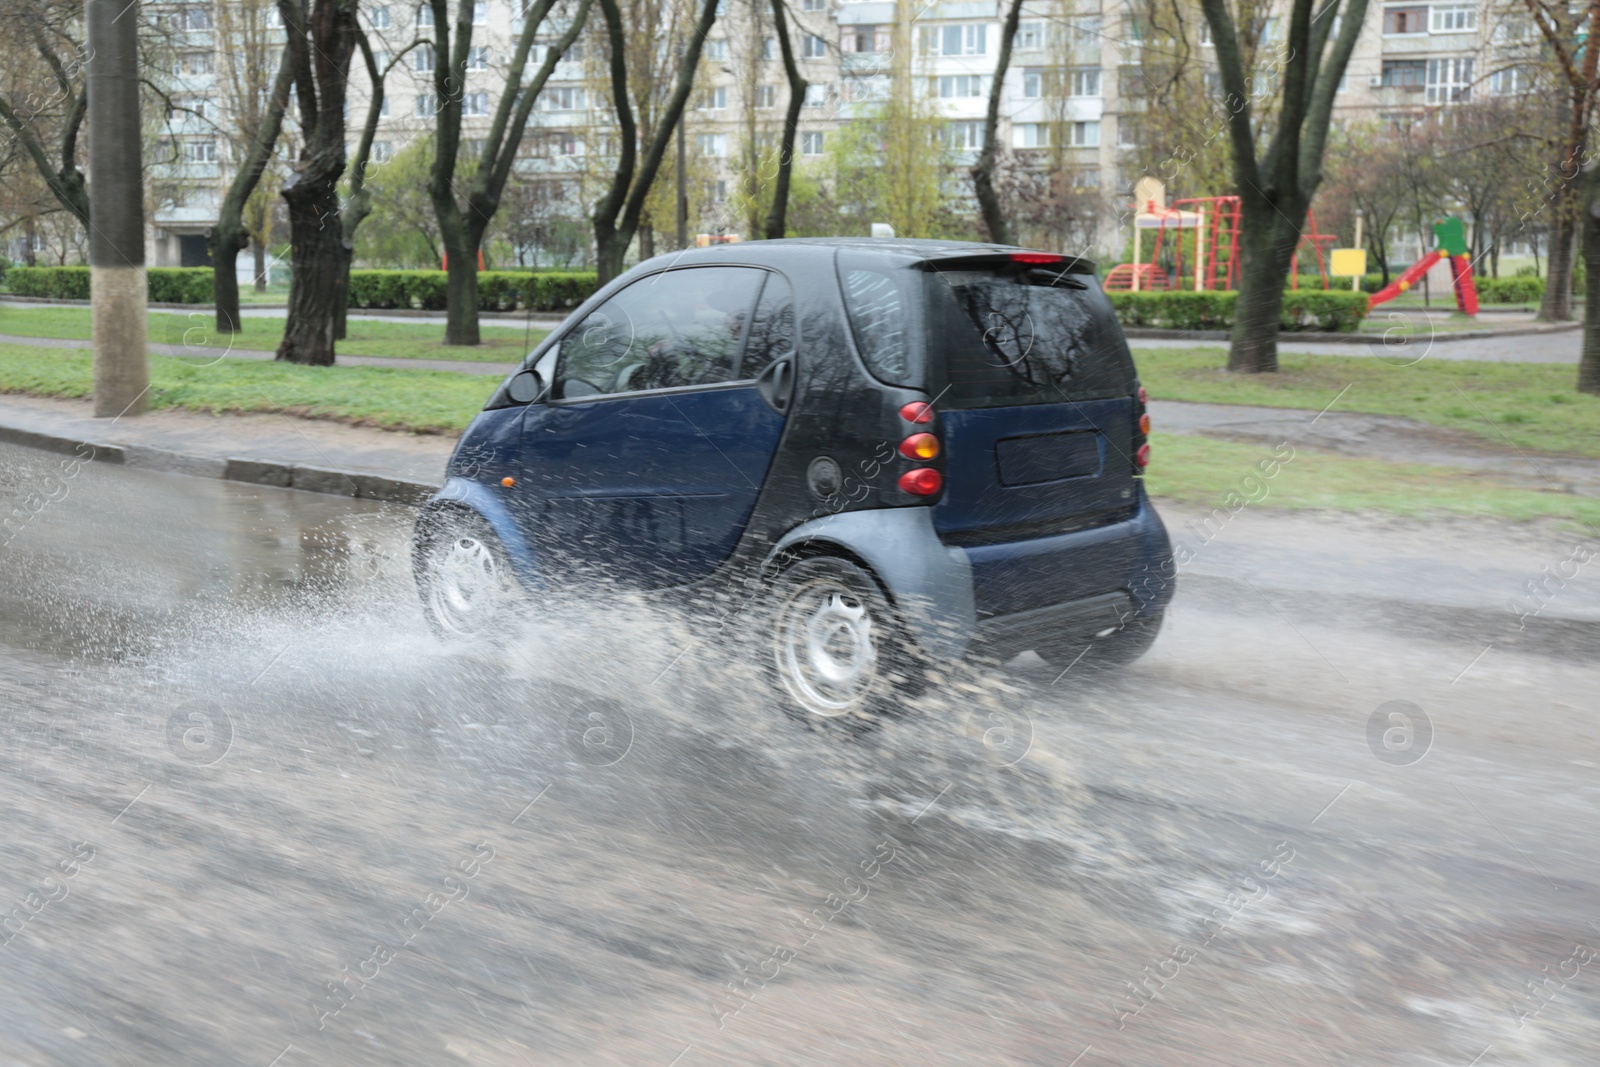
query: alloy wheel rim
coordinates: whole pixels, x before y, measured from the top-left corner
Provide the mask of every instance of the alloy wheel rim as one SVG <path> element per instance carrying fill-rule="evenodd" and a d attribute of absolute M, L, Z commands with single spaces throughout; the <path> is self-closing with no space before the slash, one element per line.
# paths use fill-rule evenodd
<path fill-rule="evenodd" d="M 476 632 L 493 613 L 503 598 L 504 585 L 495 555 L 481 539 L 468 535 L 460 535 L 440 544 L 433 554 L 430 587 L 430 603 L 441 625 L 452 632 L 466 634 Z"/>

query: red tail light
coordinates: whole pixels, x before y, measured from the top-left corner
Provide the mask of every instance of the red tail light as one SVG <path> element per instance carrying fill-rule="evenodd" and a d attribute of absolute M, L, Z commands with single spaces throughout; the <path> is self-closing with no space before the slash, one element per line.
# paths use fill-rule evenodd
<path fill-rule="evenodd" d="M 1013 262 L 1034 265 L 1059 264 L 1067 257 L 1057 254 L 1027 252 L 1011 253 L 1010 258 Z"/>
<path fill-rule="evenodd" d="M 916 401 L 904 405 L 899 412 L 900 417 L 907 422 L 920 425 L 926 424 L 932 421 L 934 413 L 932 406 L 928 402 Z"/>
<path fill-rule="evenodd" d="M 1143 468 L 1148 467 L 1151 449 L 1150 444 L 1144 444 L 1138 448 L 1135 454 L 1135 462 L 1139 468 Z"/>
<path fill-rule="evenodd" d="M 916 468 L 901 475 L 898 480 L 899 487 L 907 493 L 919 496 L 930 496 L 939 492 L 942 487 L 943 478 L 939 471 L 932 468 Z"/>
<path fill-rule="evenodd" d="M 909 459 L 926 461 L 937 457 L 941 449 L 939 439 L 930 433 L 918 433 L 907 437 L 898 447 L 900 454 Z"/>
<path fill-rule="evenodd" d="M 1144 405 L 1148 403 L 1148 394 L 1146 388 L 1141 385 L 1138 390 L 1138 400 L 1141 405 Z"/>

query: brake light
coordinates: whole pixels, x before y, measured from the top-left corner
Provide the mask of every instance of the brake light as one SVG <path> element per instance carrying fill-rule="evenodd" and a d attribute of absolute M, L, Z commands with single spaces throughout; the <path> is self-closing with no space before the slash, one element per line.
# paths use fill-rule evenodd
<path fill-rule="evenodd" d="M 900 454 L 909 459 L 929 461 L 940 453 L 940 443 L 937 437 L 929 433 L 918 433 L 910 436 L 903 440 L 898 447 Z"/>
<path fill-rule="evenodd" d="M 900 409 L 899 414 L 902 419 L 913 424 L 926 424 L 932 421 L 934 413 L 931 404 L 921 401 L 917 401 L 906 404 Z"/>
<path fill-rule="evenodd" d="M 1146 388 L 1141 385 L 1138 390 L 1138 400 L 1141 405 L 1144 405 L 1148 403 L 1148 394 Z"/>
<path fill-rule="evenodd" d="M 1010 259 L 1014 262 L 1033 265 L 1055 264 L 1063 262 L 1066 257 L 1062 255 L 1056 254 L 1029 252 L 1020 252 L 1010 254 Z"/>
<path fill-rule="evenodd" d="M 1135 462 L 1139 468 L 1143 468 L 1148 467 L 1151 449 L 1150 444 L 1144 444 L 1138 448 L 1135 454 Z"/>
<path fill-rule="evenodd" d="M 939 492 L 942 487 L 943 477 L 937 469 L 923 467 L 907 471 L 898 478 L 898 485 L 906 493 L 919 496 L 930 496 Z"/>
<path fill-rule="evenodd" d="M 1140 415 L 1139 424 L 1139 431 L 1141 434 L 1148 435 L 1151 428 L 1151 420 L 1148 412 Z"/>

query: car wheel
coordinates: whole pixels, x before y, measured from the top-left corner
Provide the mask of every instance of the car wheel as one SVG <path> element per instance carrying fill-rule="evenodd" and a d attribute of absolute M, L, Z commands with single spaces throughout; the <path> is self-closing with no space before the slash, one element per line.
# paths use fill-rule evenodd
<path fill-rule="evenodd" d="M 415 574 L 426 620 L 438 636 L 450 638 L 471 638 L 491 633 L 508 618 L 521 596 L 521 586 L 511 571 L 507 557 L 492 529 L 479 517 L 444 511 L 427 517 L 419 524 L 414 555 Z"/>
<path fill-rule="evenodd" d="M 1158 636 L 1165 615 L 1159 614 L 1134 620 L 1104 636 L 1062 638 L 1040 642 L 1033 650 L 1056 670 L 1098 670 L 1126 665 L 1138 659 L 1148 651 Z"/>
<path fill-rule="evenodd" d="M 798 562 L 778 575 L 773 592 L 768 663 L 780 699 L 788 712 L 813 725 L 834 724 L 847 729 L 869 728 L 879 716 L 893 709 L 915 684 L 915 660 L 891 606 L 870 574 L 855 564 L 837 558 L 815 557 Z"/>

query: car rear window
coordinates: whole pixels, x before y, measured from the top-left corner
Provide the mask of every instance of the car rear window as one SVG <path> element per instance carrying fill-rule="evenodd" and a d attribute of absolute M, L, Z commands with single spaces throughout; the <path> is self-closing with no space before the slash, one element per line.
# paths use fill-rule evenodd
<path fill-rule="evenodd" d="M 931 351 L 928 389 L 942 394 L 941 406 L 968 408 L 1094 400 L 1130 394 L 1136 389 L 1133 363 L 1112 308 L 1092 276 L 1018 266 L 1014 269 L 930 270 L 924 276 L 926 332 Z"/>

